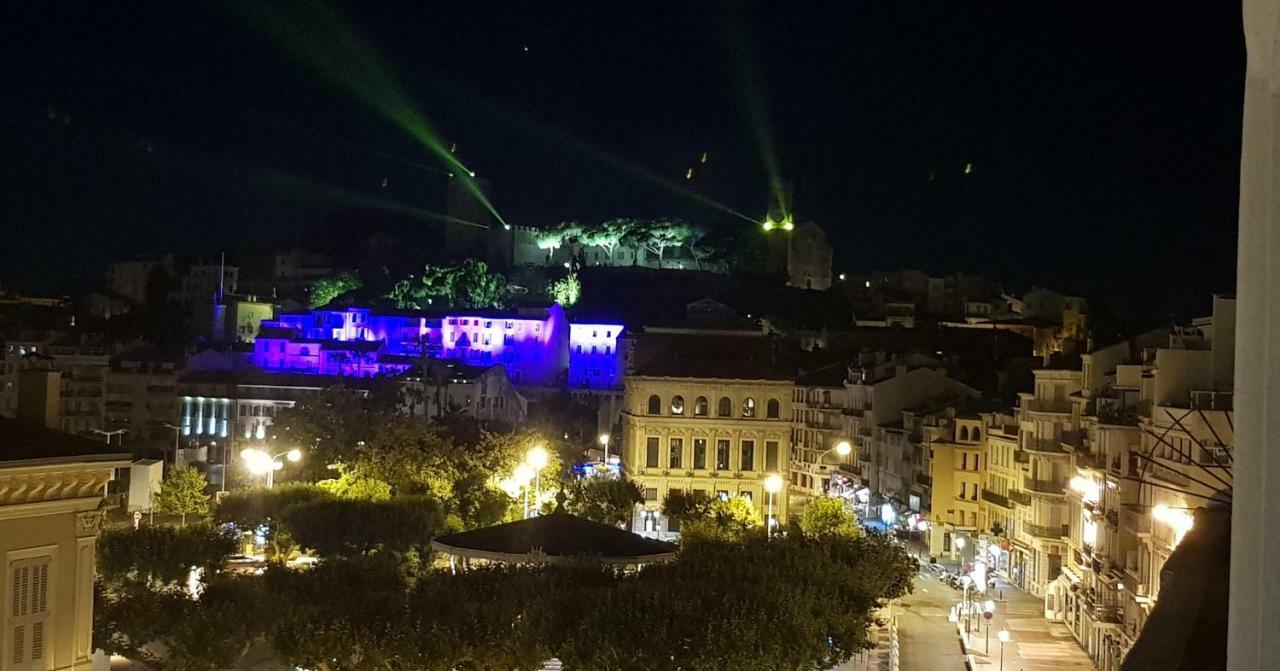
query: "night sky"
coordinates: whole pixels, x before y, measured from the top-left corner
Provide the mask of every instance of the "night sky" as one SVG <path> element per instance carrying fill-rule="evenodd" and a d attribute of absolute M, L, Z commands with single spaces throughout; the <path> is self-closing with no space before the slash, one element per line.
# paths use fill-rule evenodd
<path fill-rule="evenodd" d="M 1152 291 L 1232 291 L 1234 281 L 1238 164 L 1244 57 L 1238 2 L 871 2 L 360 2 L 338 7 L 347 25 L 381 54 L 381 62 L 461 160 L 493 183 L 493 202 L 507 220 L 524 226 L 621 216 L 675 215 L 707 223 L 734 218 L 639 176 L 646 171 L 755 218 L 767 207 L 767 145 L 771 143 L 780 175 L 794 185 L 796 217 L 822 223 L 835 245 L 838 271 L 913 268 L 977 272 L 1002 280 L 1112 296 Z M 298 60 L 237 4 L 7 2 L 0 34 L 6 70 L 0 90 L 0 286 L 32 292 L 80 288 L 99 279 L 109 259 L 168 251 L 213 257 L 222 249 L 266 248 L 305 237 L 328 218 L 367 199 L 441 212 L 445 166 L 400 126 Z M 337 43 L 326 58 L 344 60 Z"/>

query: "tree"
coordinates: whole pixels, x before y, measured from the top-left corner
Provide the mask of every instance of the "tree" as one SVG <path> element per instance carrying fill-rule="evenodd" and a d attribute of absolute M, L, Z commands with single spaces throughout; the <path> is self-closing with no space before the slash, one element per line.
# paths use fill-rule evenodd
<path fill-rule="evenodd" d="M 856 537 L 862 533 L 855 514 L 848 510 L 844 501 L 836 497 L 824 496 L 812 500 L 804 510 L 799 521 L 800 530 L 804 535 L 819 538 L 829 536 Z"/>
<path fill-rule="evenodd" d="M 300 399 L 293 407 L 284 409 L 278 414 L 272 427 L 272 441 L 284 447 L 299 447 L 307 454 L 296 470 L 301 478 L 317 480 L 327 476 L 327 465 L 352 461 L 361 442 L 370 440 L 390 423 L 405 420 L 399 411 L 401 400 L 396 383 L 390 380 L 377 380 L 367 393 L 340 386 L 331 387 Z"/>
<path fill-rule="evenodd" d="M 434 536 L 445 529 L 445 516 L 440 504 L 430 497 L 402 496 L 386 501 L 337 499 L 316 501 L 287 508 L 283 513 L 283 526 L 300 546 L 309 548 L 326 557 L 349 557 L 379 550 L 396 553 L 425 549 Z"/>
<path fill-rule="evenodd" d="M 129 581 L 156 587 L 184 585 L 193 569 L 202 568 L 209 574 L 222 567 L 226 560 L 235 550 L 235 541 L 232 536 L 207 527 L 176 528 L 165 526 L 147 526 L 136 529 L 120 528 L 105 530 L 98 540 L 98 574 L 107 584 L 117 586 Z"/>
<path fill-rule="evenodd" d="M 627 237 L 628 233 L 635 225 L 635 221 L 631 219 L 612 219 L 584 228 L 579 238 L 582 244 L 588 246 L 597 246 L 603 248 L 612 264 L 614 252 L 619 244 Z"/>
<path fill-rule="evenodd" d="M 351 273 L 345 272 L 334 276 L 319 278 L 313 283 L 308 301 L 310 307 L 317 308 L 325 306 L 344 295 L 361 288 L 363 284 L 359 278 Z"/>
<path fill-rule="evenodd" d="M 661 267 L 666 248 L 683 246 L 693 237 L 693 228 L 688 222 L 678 219 L 668 219 L 664 218 L 641 222 L 637 222 L 628 230 L 625 240 L 630 243 L 648 250 L 658 256 L 658 266 Z"/>
<path fill-rule="evenodd" d="M 451 307 L 457 307 L 471 309 L 498 308 L 504 307 L 510 292 L 505 276 L 495 272 L 490 272 L 486 263 L 472 259 L 466 259 L 459 269 L 456 282 L 457 294 Z"/>
<path fill-rule="evenodd" d="M 156 494 L 154 504 L 159 511 L 169 514 L 180 515 L 184 527 L 187 515 L 207 515 L 210 508 L 210 498 L 204 491 L 208 486 L 205 476 L 193 467 L 188 466 L 174 469 L 170 473 L 168 478 L 162 483 L 160 491 Z"/>
<path fill-rule="evenodd" d="M 614 478 L 600 476 L 580 479 L 573 482 L 565 489 L 568 497 L 565 506 L 567 511 L 575 515 L 598 522 L 619 526 L 623 526 L 632 519 L 635 506 L 643 503 L 643 491 L 637 484 L 625 478 Z"/>
<path fill-rule="evenodd" d="M 662 509 L 663 516 L 676 521 L 682 525 L 688 524 L 707 517 L 710 513 L 712 505 L 714 499 L 704 491 L 694 490 L 671 490 L 663 502 Z"/>
<path fill-rule="evenodd" d="M 555 302 L 565 307 L 570 307 L 578 302 L 581 296 L 582 286 L 577 273 L 571 272 L 565 277 L 551 283 L 548 287 L 548 293 Z"/>
<path fill-rule="evenodd" d="M 396 283 L 386 297 L 400 309 L 453 308 L 499 308 L 505 305 L 512 291 L 505 277 L 499 273 L 490 271 L 486 263 L 472 259 L 468 259 L 458 266 L 425 265 L 420 280 L 412 277 Z"/>
<path fill-rule="evenodd" d="M 218 505 L 214 513 L 214 518 L 217 523 L 232 524 L 247 529 L 253 529 L 263 525 L 271 526 L 278 522 L 284 510 L 294 505 L 333 498 L 334 494 L 313 484 L 290 482 L 278 485 L 271 489 L 263 487 L 228 493 Z"/>
<path fill-rule="evenodd" d="M 346 499 L 372 501 L 386 501 L 391 499 L 391 486 L 386 482 L 362 475 L 347 469 L 339 478 L 320 481 L 316 486 L 338 498 Z"/>
<path fill-rule="evenodd" d="M 701 517 L 692 519 L 681 526 L 681 539 L 689 544 L 711 541 L 722 542 L 735 542 L 757 535 L 761 527 L 761 515 L 749 498 L 734 496 L 723 499 L 714 499 Z"/>

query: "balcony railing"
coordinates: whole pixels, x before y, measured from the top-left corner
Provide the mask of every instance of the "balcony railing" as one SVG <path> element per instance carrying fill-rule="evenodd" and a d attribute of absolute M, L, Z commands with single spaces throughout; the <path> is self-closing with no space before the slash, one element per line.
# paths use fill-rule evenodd
<path fill-rule="evenodd" d="M 1173 469 L 1164 466 L 1153 461 L 1149 466 L 1147 474 L 1158 479 L 1170 484 L 1184 487 L 1191 484 L 1191 480 L 1188 476 Z"/>
<path fill-rule="evenodd" d="M 1024 451 L 1050 455 L 1064 455 L 1068 454 L 1067 449 L 1062 445 L 1061 441 L 1055 440 L 1027 439 L 1022 447 Z"/>
<path fill-rule="evenodd" d="M 1037 494 L 1060 495 L 1065 495 L 1067 484 L 1065 480 L 1044 480 L 1028 479 L 1023 482 L 1026 489 Z"/>
<path fill-rule="evenodd" d="M 1056 401 L 1040 399 L 1026 399 L 1022 405 L 1021 409 L 1033 412 L 1062 413 L 1071 413 L 1071 405 L 1069 401 Z"/>
<path fill-rule="evenodd" d="M 916 480 L 919 484 L 932 487 L 933 481 L 932 477 L 926 474 L 922 473 L 916 473 Z"/>
<path fill-rule="evenodd" d="M 1114 529 L 1117 529 L 1119 525 L 1119 512 L 1115 509 L 1110 509 L 1105 512 L 1104 516 L 1108 526 Z"/>
<path fill-rule="evenodd" d="M 1039 538 L 1055 540 L 1060 539 L 1069 535 L 1069 525 L 1064 525 L 1050 526 L 1027 523 L 1022 526 L 1027 533 L 1035 537 Z"/>
<path fill-rule="evenodd" d="M 1134 533 L 1143 534 L 1147 534 L 1151 533 L 1152 527 L 1152 520 L 1149 506 L 1134 504 L 1125 504 L 1122 508 L 1121 521 L 1124 527 Z"/>
<path fill-rule="evenodd" d="M 1030 455 L 1022 450 L 1014 451 L 1014 461 L 1017 463 L 1028 463 L 1030 459 Z"/>
<path fill-rule="evenodd" d="M 1008 499 L 1014 503 L 1021 505 L 1027 506 L 1031 505 L 1031 498 L 1028 493 L 1018 490 L 1010 490 L 1007 495 Z"/>
<path fill-rule="evenodd" d="M 983 500 L 1000 506 L 1008 509 L 1012 509 L 1012 505 L 1007 497 L 1004 496 L 990 490 L 983 489 L 981 493 Z"/>

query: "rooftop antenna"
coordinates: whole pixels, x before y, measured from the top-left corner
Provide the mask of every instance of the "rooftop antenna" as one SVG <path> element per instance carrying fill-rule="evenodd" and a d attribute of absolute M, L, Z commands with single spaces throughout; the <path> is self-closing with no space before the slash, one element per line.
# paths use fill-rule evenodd
<path fill-rule="evenodd" d="M 218 304 L 222 304 L 224 300 L 225 278 L 225 251 L 220 254 L 220 262 L 219 283 L 217 301 Z"/>

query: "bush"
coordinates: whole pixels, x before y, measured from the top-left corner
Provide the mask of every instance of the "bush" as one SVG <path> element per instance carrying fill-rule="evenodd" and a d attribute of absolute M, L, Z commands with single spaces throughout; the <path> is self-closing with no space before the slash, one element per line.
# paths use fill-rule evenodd
<path fill-rule="evenodd" d="M 260 488 L 231 493 L 224 497 L 214 513 L 215 521 L 222 523 L 231 523 L 250 530 L 279 520 L 284 510 L 292 506 L 333 498 L 333 494 L 314 485 L 302 483 L 284 483 L 272 489 Z"/>
<path fill-rule="evenodd" d="M 219 569 L 236 548 L 234 538 L 208 527 L 198 526 L 179 528 L 164 526 L 147 526 L 135 530 L 131 528 L 110 529 L 104 532 L 98 540 L 98 566 L 100 577 L 111 586 L 129 582 L 136 582 L 148 585 L 163 585 L 174 586 L 184 584 L 192 568 L 205 568 L 207 574 Z"/>
<path fill-rule="evenodd" d="M 299 544 L 323 556 L 350 556 L 368 553 L 376 549 L 399 552 L 426 547 L 434 536 L 444 529 L 445 513 L 436 501 L 428 497 L 408 497 L 402 496 L 386 501 L 375 501 L 344 499 L 326 499 L 295 505 L 285 509 L 282 515 L 283 525 Z"/>

